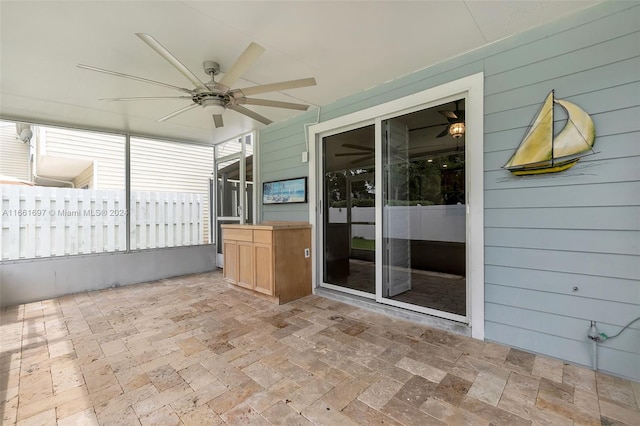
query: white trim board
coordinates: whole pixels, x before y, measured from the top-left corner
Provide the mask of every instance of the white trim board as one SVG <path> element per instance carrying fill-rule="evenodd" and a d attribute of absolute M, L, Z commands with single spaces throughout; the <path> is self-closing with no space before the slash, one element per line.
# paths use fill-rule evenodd
<path fill-rule="evenodd" d="M 320 183 L 317 178 L 318 162 L 317 146 L 321 138 L 375 122 L 377 126 L 383 119 L 439 105 L 461 97 L 465 97 L 466 123 L 466 145 L 467 167 L 466 179 L 467 191 L 467 277 L 469 284 L 467 295 L 467 316 L 471 330 L 472 337 L 484 340 L 484 244 L 483 159 L 483 134 L 484 76 L 482 72 L 463 78 L 372 107 L 309 126 L 308 130 L 309 150 L 309 220 L 312 225 L 312 247 L 318 247 L 318 208 L 322 207 L 317 204 Z M 318 250 L 312 250 L 312 281 L 314 289 L 318 287 Z M 381 160 L 376 157 L 377 171 Z M 376 232 L 381 234 L 381 227 L 376 227 Z M 377 284 L 381 280 L 377 277 Z M 377 263 L 382 259 L 376 259 Z"/>

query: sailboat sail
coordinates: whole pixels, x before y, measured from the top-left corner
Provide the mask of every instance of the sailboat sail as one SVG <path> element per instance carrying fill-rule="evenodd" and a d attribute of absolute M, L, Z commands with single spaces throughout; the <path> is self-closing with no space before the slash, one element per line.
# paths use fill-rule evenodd
<path fill-rule="evenodd" d="M 593 121 L 586 112 L 576 105 L 567 101 L 554 99 L 554 94 L 552 90 L 545 100 L 529 130 L 514 154 L 503 167 L 516 175 L 522 175 L 548 173 L 563 171 L 573 166 L 582 156 L 591 151 L 595 140 L 595 131 Z M 568 118 L 565 127 L 553 138 L 554 104 L 558 104 L 567 112 Z"/>

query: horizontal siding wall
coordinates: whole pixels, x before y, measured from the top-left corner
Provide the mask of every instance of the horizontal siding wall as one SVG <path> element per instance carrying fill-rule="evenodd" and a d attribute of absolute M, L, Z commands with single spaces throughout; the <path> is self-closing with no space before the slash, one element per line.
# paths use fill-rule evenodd
<path fill-rule="evenodd" d="M 9 176 L 17 179 L 30 181 L 29 170 L 29 144 L 24 143 L 17 138 L 16 128 L 16 124 L 12 122 L 0 122 L 0 175 Z"/>
<path fill-rule="evenodd" d="M 74 187 L 79 188 L 94 189 L 94 169 L 95 163 L 88 167 L 77 176 L 74 180 Z"/>
<path fill-rule="evenodd" d="M 44 142 L 40 147 L 39 155 L 47 155 L 93 161 L 98 173 L 96 185 L 96 189 L 125 189 L 125 137 L 121 135 L 83 131 L 50 127 L 42 128 L 41 136 Z"/>
<path fill-rule="evenodd" d="M 586 338 L 591 319 L 597 321 L 599 330 L 612 336 L 640 314 L 640 151 L 640 7 L 607 14 L 610 4 L 600 5 L 601 17 L 556 30 L 543 38 L 491 55 L 485 59 L 485 309 L 486 338 L 585 365 L 592 366 L 592 345 Z M 596 129 L 595 155 L 583 158 L 576 166 L 561 174 L 521 178 L 513 177 L 501 168 L 516 148 L 544 97 L 553 88 L 557 97 L 577 104 L 591 115 Z M 620 336 L 600 345 L 598 365 L 601 370 L 640 381 L 640 326 L 636 323 Z M 564 125 L 563 116 L 556 116 L 556 129 Z"/>
<path fill-rule="evenodd" d="M 259 156 L 260 183 L 278 180 L 308 176 L 308 163 L 302 163 L 302 153 L 308 151 L 305 134 L 306 124 L 316 123 L 317 113 L 313 110 L 288 121 L 285 125 L 269 127 L 261 131 L 259 138 L 260 147 Z M 262 205 L 262 221 L 309 221 L 308 203 L 298 203 L 296 204 L 270 205 Z M 262 184 L 256 186 L 257 192 L 257 200 L 262 201 Z"/>
<path fill-rule="evenodd" d="M 636 2 L 605 2 L 580 13 L 502 41 L 322 107 L 319 118 L 324 121 L 399 98 L 479 72 L 485 75 L 484 129 L 485 279 L 485 334 L 487 339 L 588 366 L 592 365 L 591 344 L 586 338 L 591 319 L 597 321 L 599 329 L 611 336 L 640 314 L 640 130 L 640 5 Z M 501 168 L 513 153 L 548 92 L 554 88 L 557 97 L 578 104 L 592 116 L 596 129 L 595 155 L 585 157 L 573 168 L 559 174 L 516 178 Z M 311 111 L 287 122 L 267 127 L 260 132 L 260 173 L 261 182 L 308 175 L 308 164 L 301 162 L 301 153 L 307 150 L 304 124 L 316 122 L 317 111 Z M 602 343 L 599 349 L 599 368 L 612 374 L 640 380 L 640 324 L 635 323 L 617 338 Z M 262 220 L 309 220 L 307 205 L 263 206 Z M 557 116 L 556 126 L 563 127 L 563 116 Z"/>

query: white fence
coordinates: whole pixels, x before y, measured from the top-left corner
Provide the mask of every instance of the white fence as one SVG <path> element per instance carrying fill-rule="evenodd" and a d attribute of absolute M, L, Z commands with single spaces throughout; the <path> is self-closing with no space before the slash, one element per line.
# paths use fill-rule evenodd
<path fill-rule="evenodd" d="M 8 260 L 121 251 L 126 250 L 126 224 L 127 216 L 125 191 L 113 190 L 98 190 L 0 185 L 0 260 Z M 152 192 L 131 192 L 131 250 L 202 244 L 204 240 L 203 231 L 203 196 L 199 194 Z"/>
<path fill-rule="evenodd" d="M 466 205 L 434 205 L 432 206 L 395 206 L 387 207 L 385 212 L 389 218 L 389 228 L 386 236 L 393 238 L 435 241 L 466 242 Z M 355 207 L 351 209 L 352 222 L 366 222 L 375 223 L 375 207 Z M 351 235 L 368 239 L 375 239 L 375 225 L 353 224 Z M 331 223 L 347 223 L 347 208 L 329 208 L 329 219 Z"/>

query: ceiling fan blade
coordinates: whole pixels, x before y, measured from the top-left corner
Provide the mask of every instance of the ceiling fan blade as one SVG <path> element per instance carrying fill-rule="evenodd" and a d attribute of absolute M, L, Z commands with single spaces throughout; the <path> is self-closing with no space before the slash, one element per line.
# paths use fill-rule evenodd
<path fill-rule="evenodd" d="M 439 111 L 437 112 L 449 119 L 456 119 L 458 118 L 454 112 L 452 111 Z"/>
<path fill-rule="evenodd" d="M 369 155 L 360 159 L 353 160 L 349 163 L 354 164 L 360 163 L 366 161 L 367 161 L 374 158 L 376 156 L 374 155 Z"/>
<path fill-rule="evenodd" d="M 309 105 L 303 104 L 286 102 L 269 100 L 262 99 L 248 98 L 240 98 L 235 100 L 236 104 L 242 104 L 273 107 L 292 109 L 306 111 L 309 107 Z"/>
<path fill-rule="evenodd" d="M 368 151 L 373 152 L 375 151 L 375 148 L 371 147 L 346 143 L 345 143 L 341 145 L 346 148 L 356 149 Z"/>
<path fill-rule="evenodd" d="M 208 90 L 204 83 L 193 73 L 172 54 L 153 37 L 144 33 L 136 33 L 137 36 L 159 54 L 193 83 L 197 88 L 201 89 Z"/>
<path fill-rule="evenodd" d="M 296 88 L 304 87 L 313 86 L 317 84 L 315 78 L 306 78 L 304 79 L 294 80 L 275 83 L 261 85 L 240 89 L 233 90 L 235 92 L 239 91 L 246 96 L 270 92 L 279 91 Z"/>
<path fill-rule="evenodd" d="M 448 123 L 442 123 L 433 125 L 419 127 L 417 128 L 409 129 L 409 131 L 414 131 L 421 130 L 429 128 L 437 127 L 442 126 L 448 126 Z"/>
<path fill-rule="evenodd" d="M 152 80 L 122 73 L 91 66 L 80 64 L 78 64 L 77 67 L 84 69 L 90 70 L 107 74 L 114 75 L 120 77 L 127 78 L 152 84 L 173 89 L 184 92 L 188 93 L 192 93 L 192 91 L 188 89 Z"/>
<path fill-rule="evenodd" d="M 224 127 L 223 126 L 223 118 L 221 114 L 214 114 L 213 117 L 214 124 L 216 128 Z"/>
<path fill-rule="evenodd" d="M 219 88 L 224 95 L 230 88 L 260 56 L 265 50 L 262 46 L 252 42 L 245 50 L 231 67 L 227 71 L 218 83 L 216 87 Z"/>
<path fill-rule="evenodd" d="M 199 106 L 198 104 L 194 103 L 190 105 L 179 110 L 173 112 L 157 120 L 158 122 L 162 122 L 185 112 L 189 110 Z"/>
<path fill-rule="evenodd" d="M 339 153 L 335 154 L 336 157 L 347 156 L 367 156 L 372 155 L 365 152 L 357 152 L 353 153 Z"/>
<path fill-rule="evenodd" d="M 446 136 L 448 133 L 449 128 L 447 125 L 447 128 L 446 128 L 440 133 L 436 136 L 436 138 L 440 138 Z"/>
<path fill-rule="evenodd" d="M 193 99 L 189 96 L 173 96 L 175 97 L 168 96 L 164 97 L 160 96 L 161 97 L 133 97 L 111 98 L 102 98 L 97 100 L 108 102 L 117 101 L 127 101 L 150 100 L 157 100 L 176 99 L 180 100 L 185 99 Z"/>
<path fill-rule="evenodd" d="M 267 118 L 248 109 L 239 105 L 229 105 L 228 108 L 242 114 L 262 123 L 268 125 L 273 122 Z"/>

